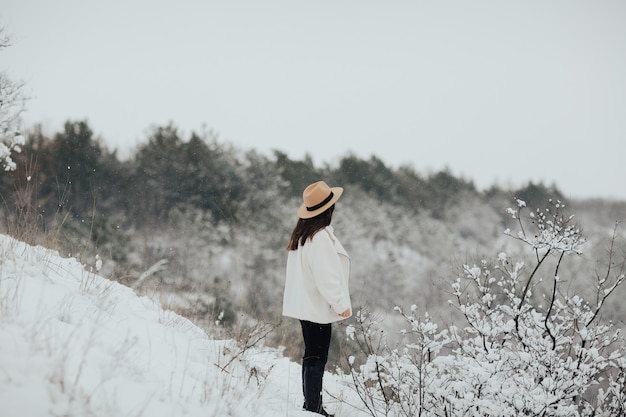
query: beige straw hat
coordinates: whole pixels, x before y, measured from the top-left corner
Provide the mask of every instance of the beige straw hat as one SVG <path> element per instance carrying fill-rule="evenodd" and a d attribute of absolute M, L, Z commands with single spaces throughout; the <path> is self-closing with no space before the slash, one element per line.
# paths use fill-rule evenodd
<path fill-rule="evenodd" d="M 303 193 L 303 203 L 299 208 L 297 212 L 299 218 L 304 219 L 308 219 L 316 216 L 324 212 L 336 202 L 341 196 L 343 192 L 343 187 L 330 187 L 323 181 L 319 181 L 307 186 Z"/>

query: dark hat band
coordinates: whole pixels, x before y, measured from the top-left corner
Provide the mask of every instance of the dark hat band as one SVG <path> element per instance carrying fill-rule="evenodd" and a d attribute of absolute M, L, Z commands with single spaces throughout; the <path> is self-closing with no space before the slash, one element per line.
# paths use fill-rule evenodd
<path fill-rule="evenodd" d="M 330 201 L 331 201 L 334 196 L 334 193 L 331 191 L 328 197 L 318 204 L 314 206 L 310 207 L 306 207 L 306 210 L 310 212 L 313 211 L 314 211 L 322 207 Z"/>

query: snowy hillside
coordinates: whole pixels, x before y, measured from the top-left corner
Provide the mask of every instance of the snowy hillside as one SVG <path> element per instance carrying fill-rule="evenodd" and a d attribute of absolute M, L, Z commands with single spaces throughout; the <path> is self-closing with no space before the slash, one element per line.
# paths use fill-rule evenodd
<path fill-rule="evenodd" d="M 300 365 L 285 358 L 277 350 L 256 346 L 243 352 L 232 340 L 214 340 L 185 318 L 164 309 L 147 297 L 139 297 L 129 288 L 101 277 L 75 260 L 62 258 L 55 252 L 39 247 L 30 246 L 0 234 L 0 416 L 7 417 L 68 416 L 128 417 L 221 416 L 300 416 L 313 415 L 301 410 Z M 347 381 L 328 373 L 325 378 L 325 401 L 328 410 L 342 416 L 366 415 L 349 404 L 359 404 Z"/>

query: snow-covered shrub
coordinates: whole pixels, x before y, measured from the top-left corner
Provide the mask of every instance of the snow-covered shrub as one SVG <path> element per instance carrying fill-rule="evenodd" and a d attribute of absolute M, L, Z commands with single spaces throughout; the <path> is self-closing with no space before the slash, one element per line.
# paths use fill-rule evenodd
<path fill-rule="evenodd" d="M 25 107 L 25 98 L 23 94 L 23 84 L 12 80 L 4 72 L 0 72 L 0 164 L 5 171 L 11 171 L 16 169 L 16 163 L 11 159 L 12 152 L 19 153 L 24 143 L 24 138 L 20 132 L 20 117 Z M 4 33 L 3 28 L 0 28 L 0 51 L 9 45 L 9 39 Z"/>
<path fill-rule="evenodd" d="M 617 416 L 626 413 L 626 345 L 613 323 L 602 321 L 601 312 L 607 298 L 625 279 L 625 259 L 616 259 L 611 252 L 606 271 L 598 275 L 594 284 L 596 297 L 589 301 L 569 292 L 566 280 L 558 274 L 568 255 L 580 254 L 585 241 L 580 228 L 573 223 L 574 217 L 566 215 L 563 203 L 551 201 L 547 208 L 533 212 L 522 218 L 526 204 L 518 199 L 518 208 L 507 210 L 517 225 L 517 232 L 505 232 L 532 250 L 532 261 L 517 260 L 515 256 L 502 252 L 493 259 L 463 266 L 461 275 L 452 283 L 453 300 L 450 305 L 459 310 L 464 318 L 464 325 L 440 328 L 427 314 L 421 318 L 415 305 L 408 314 L 398 307 L 408 326 L 398 344 L 389 347 L 379 325 L 364 312 L 357 314 L 357 325 L 348 328 L 348 337 L 358 342 L 363 354 L 362 359 L 351 357 L 349 361 L 356 391 L 372 416 Z"/>

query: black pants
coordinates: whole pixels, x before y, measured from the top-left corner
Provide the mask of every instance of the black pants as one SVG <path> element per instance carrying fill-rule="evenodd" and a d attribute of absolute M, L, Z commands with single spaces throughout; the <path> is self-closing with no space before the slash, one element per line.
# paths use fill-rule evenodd
<path fill-rule="evenodd" d="M 304 399 L 304 409 L 328 416 L 322 405 L 322 390 L 324 370 L 328 359 L 328 354 L 331 337 L 332 324 L 320 324 L 307 321 L 301 320 L 302 331 L 305 347 L 302 365 L 302 384 Z"/>
<path fill-rule="evenodd" d="M 319 324 L 308 321 L 300 320 L 305 347 L 303 358 L 303 365 L 307 365 L 314 361 L 317 362 L 321 361 L 325 365 L 327 361 L 332 331 L 332 327 L 331 324 Z"/>

